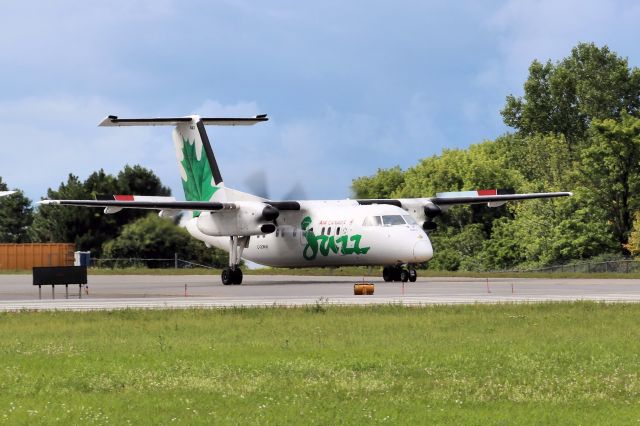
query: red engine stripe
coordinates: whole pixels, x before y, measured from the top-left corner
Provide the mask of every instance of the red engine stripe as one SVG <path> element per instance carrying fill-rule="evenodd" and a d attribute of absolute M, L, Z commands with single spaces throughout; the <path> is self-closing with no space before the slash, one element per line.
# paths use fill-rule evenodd
<path fill-rule="evenodd" d="M 132 195 L 115 195 L 114 197 L 116 201 L 134 201 L 134 196 Z"/>
<path fill-rule="evenodd" d="M 491 189 L 487 190 L 479 190 L 477 191 L 479 196 L 484 196 L 497 195 L 497 190 L 495 189 Z"/>

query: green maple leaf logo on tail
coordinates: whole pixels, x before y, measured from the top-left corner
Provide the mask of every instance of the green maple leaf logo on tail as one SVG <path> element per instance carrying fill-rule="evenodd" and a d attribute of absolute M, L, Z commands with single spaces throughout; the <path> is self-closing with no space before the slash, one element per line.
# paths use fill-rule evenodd
<path fill-rule="evenodd" d="M 181 163 L 187 175 L 187 179 L 182 181 L 184 191 L 186 200 L 191 201 L 209 201 L 218 188 L 212 185 L 212 175 L 211 168 L 207 159 L 206 155 L 202 154 L 198 160 L 196 152 L 196 146 L 195 139 L 192 143 L 187 139 L 183 138 L 182 152 L 184 157 Z M 198 211 L 193 211 L 193 217 L 198 217 L 201 213 Z"/>

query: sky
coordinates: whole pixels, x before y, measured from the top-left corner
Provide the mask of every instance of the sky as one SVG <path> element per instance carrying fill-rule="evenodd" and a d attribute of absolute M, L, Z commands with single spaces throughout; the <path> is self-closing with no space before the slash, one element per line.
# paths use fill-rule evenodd
<path fill-rule="evenodd" d="M 637 67 L 640 60 L 640 5 L 635 2 L 578 0 L 434 1 L 269 1 L 86 0 L 24 1 L 4 0 L 0 17 L 0 136 L 0 175 L 10 188 L 21 188 L 34 202 L 45 196 L 48 188 L 57 188 L 71 172 L 83 179 L 99 168 L 116 175 L 125 165 L 139 164 L 154 171 L 179 199 L 184 199 L 169 128 L 101 128 L 96 126 L 107 114 L 123 117 L 269 115 L 270 121 L 249 127 L 207 127 L 226 186 L 251 192 L 251 176 L 265 176 L 271 199 L 286 197 L 294 187 L 303 187 L 305 199 L 331 199 L 349 197 L 352 179 L 398 165 L 405 169 L 447 148 L 464 148 L 508 132 L 499 113 L 508 94 L 521 95 L 528 68 L 533 59 L 559 61 L 580 41 L 606 45 Z"/>

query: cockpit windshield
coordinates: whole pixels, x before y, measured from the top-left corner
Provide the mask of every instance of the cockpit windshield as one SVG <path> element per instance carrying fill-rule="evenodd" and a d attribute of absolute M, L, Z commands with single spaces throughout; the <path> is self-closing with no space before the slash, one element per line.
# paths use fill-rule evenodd
<path fill-rule="evenodd" d="M 370 217 L 366 217 L 363 223 L 363 226 L 381 226 L 381 220 L 380 216 L 368 216 Z"/>
<path fill-rule="evenodd" d="M 404 224 L 413 225 L 417 225 L 417 223 L 413 217 L 409 215 L 385 215 L 381 216 L 369 216 L 364 219 L 363 226 L 387 226 L 406 225 Z"/>
<path fill-rule="evenodd" d="M 401 215 L 385 215 L 383 216 L 382 217 L 383 225 L 386 226 L 404 225 L 405 221 Z"/>
<path fill-rule="evenodd" d="M 408 215 L 403 215 L 402 217 L 404 218 L 407 224 L 412 225 L 417 225 L 417 222 L 412 216 Z"/>

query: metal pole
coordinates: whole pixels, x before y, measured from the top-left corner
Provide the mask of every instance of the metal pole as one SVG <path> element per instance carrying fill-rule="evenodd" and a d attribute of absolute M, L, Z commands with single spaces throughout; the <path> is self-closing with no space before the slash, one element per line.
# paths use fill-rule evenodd
<path fill-rule="evenodd" d="M 41 285 L 38 285 L 39 291 L 39 299 L 40 299 L 42 298 L 41 293 Z"/>
<path fill-rule="evenodd" d="M 55 285 L 52 285 L 52 299 L 55 299 Z"/>
<path fill-rule="evenodd" d="M 174 268 L 177 269 L 178 269 L 178 254 L 176 251 L 174 254 Z"/>
<path fill-rule="evenodd" d="M 65 298 L 67 299 L 69 298 L 68 291 L 68 284 L 65 284 Z"/>

